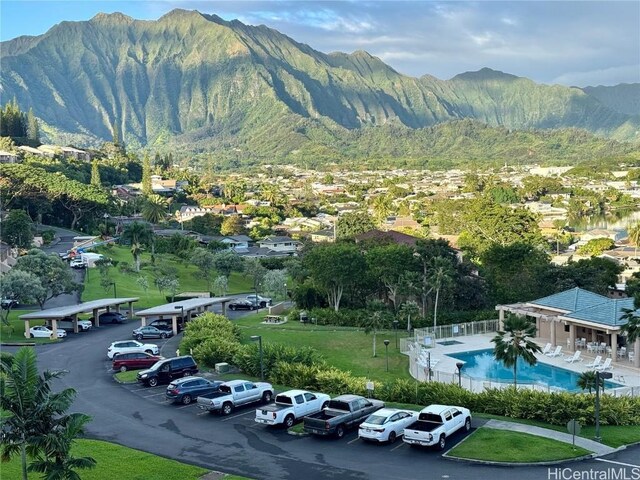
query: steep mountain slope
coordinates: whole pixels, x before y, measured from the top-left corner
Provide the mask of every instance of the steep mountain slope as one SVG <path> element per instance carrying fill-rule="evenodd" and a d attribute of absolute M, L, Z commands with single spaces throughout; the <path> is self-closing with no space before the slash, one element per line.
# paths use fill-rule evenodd
<path fill-rule="evenodd" d="M 177 146 L 190 151 L 239 151 L 260 157 L 281 156 L 300 150 L 326 149 L 358 137 L 348 132 L 366 127 L 394 126 L 418 129 L 465 117 L 512 129 L 578 127 L 611 138 L 637 140 L 638 118 L 607 106 L 606 102 L 575 88 L 538 85 L 529 80 L 486 69 L 444 81 L 427 76 L 418 79 L 402 75 L 366 52 L 323 54 L 266 26 L 250 26 L 193 11 L 175 10 L 155 21 L 138 21 L 121 14 L 100 14 L 86 22 L 62 22 L 40 37 L 22 37 L 0 44 L 0 91 L 6 99 L 15 96 L 24 110 L 30 107 L 46 123 L 44 130 L 61 143 L 91 144 L 109 138 L 116 125 L 129 146 Z"/>
<path fill-rule="evenodd" d="M 621 84 L 614 86 L 608 86 L 586 87 L 581 89 L 587 94 L 597 99 L 609 108 L 624 114 L 640 116 L 640 83 L 634 83 L 630 84 Z"/>

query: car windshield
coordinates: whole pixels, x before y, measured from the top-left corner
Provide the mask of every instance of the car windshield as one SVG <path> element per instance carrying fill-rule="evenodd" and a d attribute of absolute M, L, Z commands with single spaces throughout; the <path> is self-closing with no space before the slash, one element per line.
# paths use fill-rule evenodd
<path fill-rule="evenodd" d="M 366 419 L 365 423 L 370 424 L 376 425 L 380 425 L 384 424 L 387 418 L 388 417 L 377 415 L 373 415 Z"/>
<path fill-rule="evenodd" d="M 163 361 L 156 361 L 150 368 L 150 369 L 155 370 L 159 368 L 161 366 L 162 362 Z"/>

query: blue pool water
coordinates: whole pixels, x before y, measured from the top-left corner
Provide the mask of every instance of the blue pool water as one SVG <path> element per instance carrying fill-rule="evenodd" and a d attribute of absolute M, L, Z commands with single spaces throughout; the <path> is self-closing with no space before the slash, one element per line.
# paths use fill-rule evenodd
<path fill-rule="evenodd" d="M 482 350 L 447 354 L 451 357 L 465 362 L 462 372 L 463 376 L 468 376 L 474 379 L 487 380 L 506 383 L 513 382 L 513 368 L 506 368 L 502 362 L 496 361 L 493 355 L 493 349 Z M 573 392 L 582 391 L 577 385 L 579 373 L 538 362 L 535 366 L 528 365 L 523 359 L 519 359 L 517 366 L 517 383 L 534 383 L 547 385 Z M 613 388 L 622 386 L 613 382 L 605 381 L 605 388 Z"/>

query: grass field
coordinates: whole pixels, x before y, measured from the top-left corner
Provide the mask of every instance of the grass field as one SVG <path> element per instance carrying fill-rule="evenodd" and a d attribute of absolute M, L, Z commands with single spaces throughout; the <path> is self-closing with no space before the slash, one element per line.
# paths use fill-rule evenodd
<path fill-rule="evenodd" d="M 116 286 L 117 295 L 121 297 L 139 297 L 140 301 L 134 304 L 136 309 L 147 308 L 165 303 L 168 292 L 160 292 L 155 285 L 152 271 L 150 254 L 144 252 L 140 262 L 149 264 L 140 270 L 140 274 L 132 273 L 121 273 L 119 266 L 111 267 L 109 273 Z M 179 292 L 194 291 L 207 292 L 207 284 L 198 269 L 187 261 L 172 255 L 156 255 L 156 262 L 175 267 L 177 271 L 180 284 Z M 100 275 L 97 268 L 86 269 L 85 286 L 82 297 L 83 301 L 88 301 L 113 296 L 113 286 L 106 290 L 100 285 Z M 128 248 L 120 246 L 112 246 L 107 248 L 98 248 L 97 252 L 121 263 L 125 263 L 133 266 L 133 258 Z M 229 278 L 229 293 L 249 292 L 253 289 L 250 281 L 234 271 Z M 139 275 L 146 277 L 149 287 L 146 292 L 136 281 Z"/>
<path fill-rule="evenodd" d="M 577 446 L 538 436 L 522 433 L 481 427 L 449 452 L 449 456 L 460 458 L 502 462 L 512 462 L 516 463 L 554 461 L 573 458 L 589 454 L 590 452 Z"/>
<path fill-rule="evenodd" d="M 209 471 L 207 469 L 171 460 L 141 451 L 102 441 L 85 439 L 80 439 L 73 449 L 73 455 L 78 456 L 91 456 L 98 462 L 95 469 L 77 470 L 83 480 L 101 480 L 108 479 L 131 480 L 164 480 L 168 478 L 168 472 L 172 472 L 169 477 L 184 480 L 197 480 Z M 2 464 L 2 478 L 11 479 L 21 479 L 21 471 L 19 455 L 7 463 Z M 40 474 L 30 473 L 29 478 L 34 480 L 40 478 Z"/>
<path fill-rule="evenodd" d="M 329 364 L 345 371 L 350 371 L 357 376 L 364 376 L 381 381 L 397 378 L 411 378 L 408 372 L 409 361 L 407 356 L 400 353 L 395 346 L 395 333 L 391 331 L 384 331 L 377 334 L 376 342 L 377 346 L 377 356 L 373 358 L 373 335 L 354 328 L 326 326 L 318 326 L 307 324 L 302 324 L 298 321 L 290 321 L 282 325 L 267 325 L 261 323 L 264 313 L 257 313 L 246 316 L 234 321 L 241 328 L 244 342 L 249 342 L 252 335 L 262 335 L 264 342 L 282 343 L 294 346 L 310 346 L 317 350 Z M 384 339 L 390 340 L 388 348 L 389 371 L 387 372 Z M 405 332 L 398 332 L 399 337 L 405 336 Z"/>

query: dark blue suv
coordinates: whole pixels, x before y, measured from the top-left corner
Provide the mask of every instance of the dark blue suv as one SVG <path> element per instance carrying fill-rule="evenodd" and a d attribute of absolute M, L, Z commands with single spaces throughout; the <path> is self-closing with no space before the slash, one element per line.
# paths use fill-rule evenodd
<path fill-rule="evenodd" d="M 187 377 L 172 381 L 167 387 L 166 392 L 166 398 L 175 403 L 181 403 L 185 405 L 189 404 L 199 396 L 218 392 L 220 385 L 224 382 L 218 381 L 213 382 L 200 377 Z"/>

